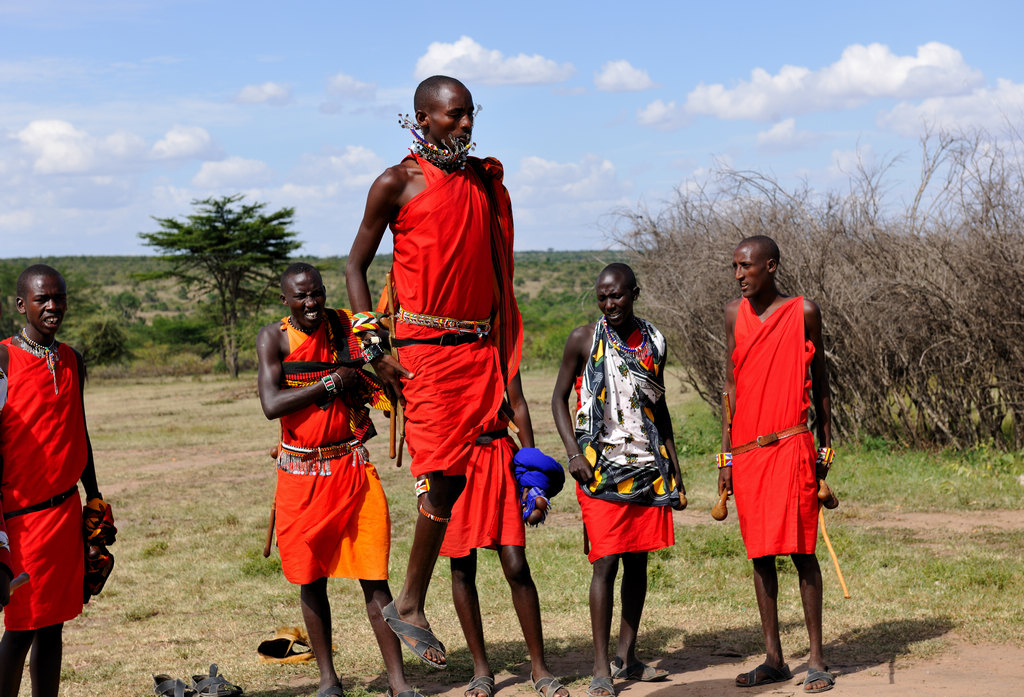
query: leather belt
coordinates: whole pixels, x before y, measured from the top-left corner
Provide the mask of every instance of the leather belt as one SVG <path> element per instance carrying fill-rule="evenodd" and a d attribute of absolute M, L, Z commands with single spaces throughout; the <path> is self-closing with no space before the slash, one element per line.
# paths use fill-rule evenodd
<path fill-rule="evenodd" d="M 3 518 L 6 520 L 19 516 L 44 510 L 55 507 L 62 503 L 76 493 L 78 488 L 77 483 L 66 491 L 45 501 L 35 504 L 13 511 L 4 513 Z"/>
<path fill-rule="evenodd" d="M 475 445 L 486 445 L 496 440 L 508 437 L 509 433 L 507 428 L 485 433 L 478 437 L 475 442 Z"/>
<path fill-rule="evenodd" d="M 442 330 L 480 334 L 488 334 L 492 328 L 489 320 L 460 320 L 453 318 L 416 313 L 400 310 L 397 317 L 399 322 L 428 327 Z"/>
<path fill-rule="evenodd" d="M 357 439 L 352 441 L 321 446 L 313 448 L 304 448 L 297 446 L 281 443 L 281 452 L 288 455 L 303 461 L 312 460 L 321 460 L 339 457 L 348 454 L 362 444 Z"/>
<path fill-rule="evenodd" d="M 487 334 L 465 333 L 450 333 L 428 338 L 391 338 L 391 346 L 398 347 L 417 345 L 425 345 L 456 346 L 475 342 L 485 337 Z"/>
<path fill-rule="evenodd" d="M 738 446 L 733 447 L 731 451 L 733 455 L 740 454 L 753 450 L 760 447 L 764 447 L 788 437 L 810 431 L 809 427 L 805 424 L 800 424 L 770 434 L 759 436 L 754 440 Z"/>

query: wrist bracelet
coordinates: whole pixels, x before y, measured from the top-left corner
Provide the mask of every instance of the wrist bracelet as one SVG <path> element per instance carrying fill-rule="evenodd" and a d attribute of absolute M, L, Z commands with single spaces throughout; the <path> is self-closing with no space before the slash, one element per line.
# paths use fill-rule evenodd
<path fill-rule="evenodd" d="M 321 380 L 326 389 L 328 394 L 332 396 L 336 395 L 338 391 L 338 385 L 335 383 L 333 374 L 329 374 L 322 377 Z"/>
<path fill-rule="evenodd" d="M 378 343 L 371 343 L 364 346 L 362 351 L 362 355 L 364 362 L 371 363 L 376 359 L 386 354 L 382 346 Z"/>
<path fill-rule="evenodd" d="M 733 464 L 733 456 L 731 452 L 725 453 L 718 453 L 715 458 L 718 470 L 725 467 L 731 467 Z"/>
<path fill-rule="evenodd" d="M 576 454 L 569 456 L 567 460 L 567 464 L 571 463 L 572 460 L 577 457 L 583 457 L 583 453 L 576 453 Z"/>
<path fill-rule="evenodd" d="M 817 450 L 816 466 L 820 465 L 825 467 L 826 471 L 830 469 L 834 460 L 835 454 L 834 450 L 829 447 L 822 447 Z"/>

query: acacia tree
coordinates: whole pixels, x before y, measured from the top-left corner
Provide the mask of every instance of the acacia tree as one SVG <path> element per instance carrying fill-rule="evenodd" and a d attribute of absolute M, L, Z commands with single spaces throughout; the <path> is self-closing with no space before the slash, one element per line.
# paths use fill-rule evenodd
<path fill-rule="evenodd" d="M 239 317 L 249 312 L 257 312 L 293 252 L 302 244 L 295 240 L 296 233 L 289 229 L 293 222 L 294 208 L 284 208 L 271 213 L 264 213 L 267 203 L 242 204 L 243 194 L 191 201 L 195 211 L 184 220 L 153 217 L 161 231 L 139 233 L 145 244 L 161 251 L 160 258 L 171 265 L 168 269 L 144 275 L 148 278 L 176 277 L 190 288 L 215 295 L 221 324 L 221 356 L 231 376 L 238 377 L 238 341 L 237 332 Z"/>

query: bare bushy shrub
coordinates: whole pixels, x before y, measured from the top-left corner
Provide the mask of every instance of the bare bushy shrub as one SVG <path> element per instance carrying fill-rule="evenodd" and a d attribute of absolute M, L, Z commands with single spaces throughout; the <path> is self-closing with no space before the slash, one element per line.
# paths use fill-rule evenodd
<path fill-rule="evenodd" d="M 917 194 L 903 206 L 884 205 L 891 167 L 861 168 L 851 174 L 849 192 L 816 193 L 805 186 L 788 191 L 767 175 L 731 170 L 721 171 L 705 184 L 680 187 L 674 200 L 654 215 L 643 209 L 624 213 L 616 238 L 635 252 L 646 304 L 655 320 L 674 339 L 675 354 L 688 372 L 690 384 L 717 410 L 725 367 L 724 304 L 738 294 L 730 266 L 734 247 L 744 237 L 763 233 L 775 239 L 783 252 L 778 282 L 782 292 L 810 297 L 821 305 L 832 389 L 834 430 L 845 436 L 872 435 L 914 446 L 933 445 L 959 447 L 988 444 L 1017 449 L 1024 446 L 1024 173 L 1016 132 L 1001 142 L 981 132 L 928 134 L 921 140 L 922 174 Z"/>

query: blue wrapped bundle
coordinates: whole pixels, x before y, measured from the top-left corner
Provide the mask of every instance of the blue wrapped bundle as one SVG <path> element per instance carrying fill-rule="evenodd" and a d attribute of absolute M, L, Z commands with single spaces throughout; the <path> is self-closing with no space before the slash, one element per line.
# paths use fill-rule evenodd
<path fill-rule="evenodd" d="M 519 492 L 523 510 L 523 520 L 529 524 L 535 526 L 543 522 L 546 518 L 549 501 L 563 489 L 565 478 L 565 474 L 560 463 L 537 448 L 521 448 L 516 454 L 513 460 L 515 477 L 519 487 Z"/>

